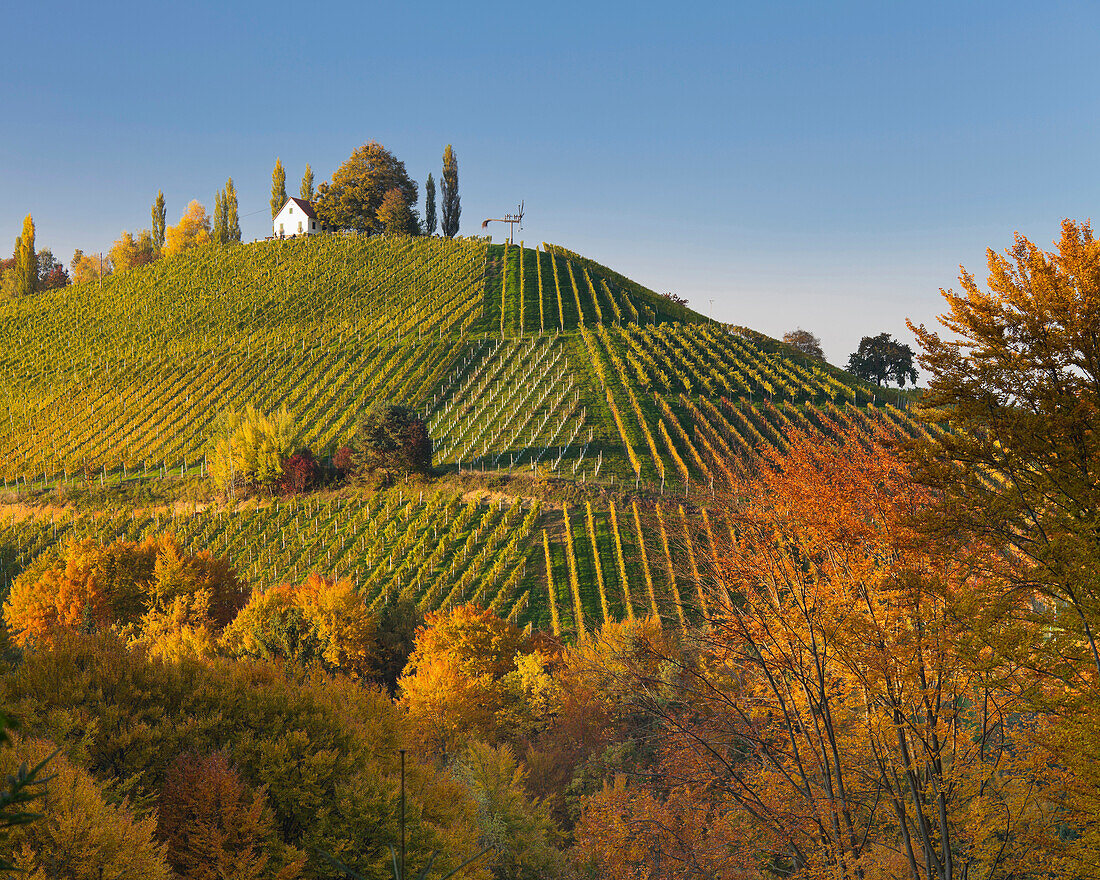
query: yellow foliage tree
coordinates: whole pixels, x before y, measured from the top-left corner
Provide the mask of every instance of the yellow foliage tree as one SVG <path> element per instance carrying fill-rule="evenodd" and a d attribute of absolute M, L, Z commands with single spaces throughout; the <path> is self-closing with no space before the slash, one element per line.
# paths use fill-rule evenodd
<path fill-rule="evenodd" d="M 122 272 L 126 270 L 151 263 L 156 259 L 157 253 L 153 243 L 152 234 L 147 230 L 143 230 L 137 239 L 128 231 L 124 231 L 120 239 L 116 240 L 109 253 L 109 258 L 115 272 Z"/>
<path fill-rule="evenodd" d="M 132 638 L 147 638 L 169 632 L 164 621 L 173 621 L 172 632 L 182 627 L 208 632 L 205 637 L 195 633 L 199 641 L 209 641 L 209 633 L 221 629 L 241 604 L 239 583 L 228 562 L 205 552 L 185 555 L 172 535 L 160 535 L 139 542 L 117 541 L 105 546 L 91 539 L 69 542 L 62 550 L 58 560 L 44 555 L 16 578 L 2 611 L 13 640 L 22 647 L 52 640 L 56 631 L 81 626 L 97 628 L 118 627 Z"/>
<path fill-rule="evenodd" d="M 534 651 L 530 637 L 513 623 L 473 604 L 427 615 L 424 628 L 417 635 L 416 644 L 405 671 L 398 683 L 399 696 L 422 743 L 429 749 L 444 755 L 455 753 L 461 744 L 473 736 L 494 744 L 516 732 L 524 695 L 523 680 L 532 681 L 531 673 L 517 669 L 517 659 Z"/>
<path fill-rule="evenodd" d="M 166 231 L 166 241 L 163 251 L 166 256 L 176 255 L 187 249 L 205 244 L 210 241 L 210 220 L 203 205 L 196 200 L 192 200 L 177 225 L 168 227 Z"/>
<path fill-rule="evenodd" d="M 42 818 L 13 830 L 9 841 L 15 866 L 27 880 L 98 880 L 102 877 L 135 878 L 146 880 L 170 880 L 174 877 L 165 859 L 165 847 L 154 838 L 156 819 L 137 819 L 126 798 L 119 803 L 108 797 L 90 774 L 59 754 L 48 765 L 51 776 Z M 55 745 L 47 740 L 13 738 L 12 743 L 0 749 L 0 774 L 14 774 L 22 763 L 35 764 L 55 751 Z"/>
<path fill-rule="evenodd" d="M 1054 251 L 1046 251 L 1020 234 L 1004 253 L 987 251 L 988 278 L 984 288 L 971 273 L 962 270 L 959 290 L 945 290 L 944 334 L 910 325 L 924 350 L 919 360 L 931 376 L 920 404 L 928 421 L 949 422 L 953 429 L 913 445 L 918 478 L 935 490 L 937 502 L 921 524 L 930 541 L 950 545 L 973 536 L 1004 551 L 972 563 L 989 572 L 987 604 L 973 624 L 995 657 L 1016 667 L 1015 685 L 1037 717 L 1031 727 L 1041 755 L 1038 763 L 1064 793 L 1057 834 L 1047 839 L 1066 876 L 1100 877 L 1100 727 L 1096 724 L 1100 703 L 1100 408 L 1100 246 L 1089 223 L 1066 219 Z M 1015 623 L 1008 634 L 997 624 L 1008 617 Z"/>
<path fill-rule="evenodd" d="M 250 484 L 269 486 L 281 475 L 281 460 L 293 450 L 295 439 L 293 421 L 285 406 L 270 415 L 264 414 L 250 404 L 242 411 L 230 410 L 223 413 L 215 430 L 208 455 L 209 473 L 213 484 L 228 495 L 238 487 Z"/>
<path fill-rule="evenodd" d="M 100 255 L 86 254 L 80 249 L 76 249 L 70 264 L 71 277 L 74 284 L 86 282 L 99 281 L 113 273 L 113 266 L 109 258 L 104 258 Z"/>
<path fill-rule="evenodd" d="M 315 661 L 327 669 L 346 673 L 356 677 L 369 677 L 374 673 L 378 657 L 378 622 L 350 580 L 329 579 L 312 573 L 303 583 L 296 585 L 284 584 L 266 591 L 254 590 L 249 603 L 226 630 L 221 643 L 233 656 L 268 659 L 285 658 L 307 665 Z"/>

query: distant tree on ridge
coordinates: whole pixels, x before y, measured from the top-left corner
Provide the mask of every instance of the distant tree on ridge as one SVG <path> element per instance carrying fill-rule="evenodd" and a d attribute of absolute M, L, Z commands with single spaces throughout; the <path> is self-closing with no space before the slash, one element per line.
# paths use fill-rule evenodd
<path fill-rule="evenodd" d="M 800 328 L 784 333 L 783 341 L 802 353 L 817 360 L 824 361 L 825 357 L 819 338 L 810 331 Z"/>
<path fill-rule="evenodd" d="M 443 173 L 441 182 L 442 212 L 441 230 L 446 237 L 453 237 L 458 233 L 461 209 L 458 187 L 458 170 L 457 159 L 453 150 L 452 145 L 448 144 L 444 150 L 443 159 Z"/>
<path fill-rule="evenodd" d="M 286 177 L 284 167 L 282 166 L 281 159 L 277 158 L 272 174 L 272 180 L 270 206 L 272 220 L 287 202 L 287 196 L 285 184 Z"/>
<path fill-rule="evenodd" d="M 436 187 L 435 182 L 431 173 L 429 173 L 425 186 L 426 201 L 425 208 L 424 234 L 431 237 L 435 231 L 437 221 L 436 198 Z"/>

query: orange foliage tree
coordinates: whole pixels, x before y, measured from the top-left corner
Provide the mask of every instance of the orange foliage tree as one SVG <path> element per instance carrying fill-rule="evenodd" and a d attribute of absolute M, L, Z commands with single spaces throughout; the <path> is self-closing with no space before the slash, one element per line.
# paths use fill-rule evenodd
<path fill-rule="evenodd" d="M 299 876 L 306 855 L 278 841 L 272 815 L 266 803 L 264 787 L 254 791 L 241 778 L 224 754 L 216 753 L 202 757 L 186 752 L 178 756 L 167 771 L 161 790 L 157 815 L 157 835 L 167 843 L 167 861 L 184 880 L 268 880 L 291 880 Z"/>
<path fill-rule="evenodd" d="M 182 553 L 173 535 L 162 535 L 135 542 L 119 540 L 106 546 L 93 540 L 71 541 L 61 550 L 60 557 L 42 556 L 16 578 L 3 608 L 4 619 L 15 642 L 22 647 L 39 642 L 48 642 L 56 630 L 81 626 L 95 628 L 116 627 L 132 629 L 132 635 L 140 635 L 143 629 L 162 632 L 165 620 L 173 620 L 177 626 L 218 629 L 231 619 L 240 603 L 240 590 L 236 575 L 225 559 L 217 558 L 205 551 L 193 554 Z"/>
<path fill-rule="evenodd" d="M 938 501 L 921 525 L 932 542 L 972 535 L 1004 550 L 987 560 L 995 587 L 977 624 L 990 621 L 986 648 L 1018 671 L 1012 683 L 1036 715 L 1031 740 L 1040 750 L 1036 765 L 1064 794 L 1059 812 L 1060 832 L 1047 840 L 1064 875 L 1100 877 L 1100 774 L 1095 757 L 1100 749 L 1100 728 L 1095 724 L 1100 700 L 1100 358 L 1100 248 L 1090 224 L 1064 220 L 1055 251 L 1046 251 L 1019 234 L 1005 254 L 987 251 L 988 277 L 984 290 L 972 273 L 962 270 L 959 290 L 943 291 L 947 312 L 939 318 L 948 334 L 910 325 L 924 350 L 919 360 L 929 373 L 929 388 L 920 401 L 926 419 L 948 423 L 953 429 L 913 445 L 917 477 L 935 490 Z M 1014 616 L 1013 639 L 995 628 L 1008 608 Z"/>
<path fill-rule="evenodd" d="M 786 455 L 774 451 L 728 500 L 737 540 L 721 548 L 712 591 L 710 625 L 699 634 L 695 662 L 683 662 L 675 699 L 654 702 L 667 723 L 659 773 L 665 791 L 697 797 L 700 817 L 708 816 L 732 874 L 751 867 L 788 875 L 831 878 L 1009 876 L 1032 856 L 1027 831 L 1043 819 L 1014 729 L 1011 695 L 997 683 L 1009 671 L 979 652 L 968 621 L 982 601 L 983 584 L 971 578 L 970 555 L 942 552 L 910 527 L 912 516 L 927 502 L 898 458 L 885 446 L 854 434 L 830 442 L 793 434 Z M 665 852 L 686 861 L 684 837 L 667 830 L 658 835 Z M 702 862 L 709 851 L 700 844 L 693 851 Z"/>
<path fill-rule="evenodd" d="M 370 676 L 374 671 L 378 654 L 378 622 L 350 580 L 329 579 L 315 573 L 298 585 L 284 584 L 266 591 L 254 590 L 249 602 L 223 634 L 222 645 L 234 656 L 268 659 L 287 658 L 306 665 L 316 661 L 330 671 L 340 671 L 358 677 Z"/>
<path fill-rule="evenodd" d="M 427 615 L 405 672 L 398 682 L 399 697 L 422 744 L 441 755 L 453 754 L 469 737 L 495 744 L 520 733 L 530 724 L 529 697 L 548 683 L 531 637 L 511 622 L 477 606 L 467 605 Z"/>

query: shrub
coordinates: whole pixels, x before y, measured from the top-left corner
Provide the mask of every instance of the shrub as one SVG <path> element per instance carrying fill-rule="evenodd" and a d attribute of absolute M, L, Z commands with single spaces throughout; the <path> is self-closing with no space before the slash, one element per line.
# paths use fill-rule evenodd
<path fill-rule="evenodd" d="M 321 468 L 310 450 L 308 448 L 299 450 L 292 455 L 283 458 L 280 463 L 280 475 L 275 482 L 276 491 L 282 495 L 298 494 L 310 491 L 320 484 L 322 476 Z"/>
<path fill-rule="evenodd" d="M 249 404 L 243 412 L 230 410 L 223 413 L 211 443 L 208 459 L 211 479 L 217 488 L 228 494 L 236 488 L 252 484 L 270 488 L 281 475 L 281 461 L 293 449 L 294 433 L 292 420 L 285 407 L 268 416 Z"/>
<path fill-rule="evenodd" d="M 332 464 L 338 476 L 342 479 L 346 479 L 352 475 L 354 471 L 354 453 L 351 446 L 345 445 L 339 448 L 333 457 Z"/>
<path fill-rule="evenodd" d="M 376 473 L 404 476 L 415 473 L 424 474 L 431 470 L 432 444 L 424 421 L 412 408 L 380 402 L 371 408 L 357 433 L 352 456 L 356 476 L 360 479 L 368 479 Z"/>

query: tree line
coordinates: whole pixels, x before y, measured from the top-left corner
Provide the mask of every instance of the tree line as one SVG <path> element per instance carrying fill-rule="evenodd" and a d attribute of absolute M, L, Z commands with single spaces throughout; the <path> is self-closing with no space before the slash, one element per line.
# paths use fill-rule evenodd
<path fill-rule="evenodd" d="M 389 233 L 435 235 L 438 217 L 442 234 L 450 238 L 458 234 L 461 210 L 457 159 L 450 144 L 444 149 L 440 187 L 441 203 L 436 205 L 436 183 L 430 172 L 425 187 L 425 202 L 423 220 L 417 208 L 418 186 L 395 155 L 374 140 L 355 151 L 334 173 L 331 181 L 321 183 L 315 191 L 313 170 L 307 163 L 298 196 L 312 205 L 322 223 L 330 229 L 345 229 L 367 234 Z M 191 200 L 175 226 L 166 225 L 166 203 L 161 190 L 151 206 L 151 226 L 134 234 L 126 229 L 104 256 L 76 249 L 67 270 L 48 249 L 35 250 L 35 225 L 30 214 L 25 218 L 22 233 L 16 240 L 12 258 L 0 261 L 0 297 L 7 298 L 93 281 L 210 243 L 229 245 L 241 241 L 239 201 L 232 177 L 214 195 L 213 216 L 199 200 Z M 272 174 L 271 213 L 272 219 L 287 201 L 285 169 L 278 158 Z"/>
<path fill-rule="evenodd" d="M 409 176 L 404 163 L 378 142 L 371 141 L 358 149 L 334 172 L 331 181 L 323 182 L 314 191 L 312 167 L 307 164 L 300 186 L 299 197 L 310 204 L 320 221 L 329 229 L 353 230 L 363 234 L 389 233 L 434 236 L 437 221 L 436 182 L 430 172 L 425 185 L 424 215 L 422 219 L 417 206 L 419 196 L 417 183 Z M 453 238 L 459 231 L 461 204 L 458 189 L 458 163 L 451 144 L 444 149 L 438 212 L 442 235 Z M 270 207 L 272 220 L 287 202 L 286 171 L 278 158 L 272 173 Z"/>

